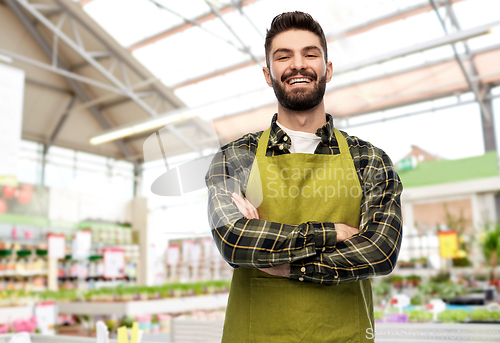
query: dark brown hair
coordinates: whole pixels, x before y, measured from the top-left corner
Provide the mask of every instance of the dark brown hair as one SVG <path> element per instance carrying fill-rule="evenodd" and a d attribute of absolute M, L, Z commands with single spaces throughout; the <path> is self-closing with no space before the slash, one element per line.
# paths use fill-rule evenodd
<path fill-rule="evenodd" d="M 266 31 L 265 46 L 266 62 L 268 67 L 270 66 L 269 59 L 269 55 L 272 42 L 275 36 L 280 33 L 291 30 L 300 30 L 309 31 L 317 35 L 320 40 L 322 48 L 324 51 L 325 62 L 328 62 L 327 53 L 327 45 L 324 33 L 319 23 L 312 18 L 312 16 L 306 13 L 298 11 L 286 12 L 277 16 L 272 20 L 270 28 Z"/>

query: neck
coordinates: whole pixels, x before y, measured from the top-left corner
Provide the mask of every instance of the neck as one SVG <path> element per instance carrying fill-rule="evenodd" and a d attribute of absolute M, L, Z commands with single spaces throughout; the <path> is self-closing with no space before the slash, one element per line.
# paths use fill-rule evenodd
<path fill-rule="evenodd" d="M 294 131 L 298 131 L 312 133 L 316 133 L 317 129 L 325 125 L 326 121 L 325 110 L 323 100 L 319 105 L 312 109 L 305 111 L 292 111 L 284 108 L 280 105 L 278 105 L 278 115 L 277 119 L 279 123 L 285 127 Z"/>

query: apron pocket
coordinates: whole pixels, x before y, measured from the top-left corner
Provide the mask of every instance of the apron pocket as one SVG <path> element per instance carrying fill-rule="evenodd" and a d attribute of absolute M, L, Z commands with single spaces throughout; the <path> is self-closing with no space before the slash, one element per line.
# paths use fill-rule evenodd
<path fill-rule="evenodd" d="M 335 342 L 344 343 L 358 343 L 361 330 L 363 335 L 366 328 L 360 328 L 359 317 L 359 308 L 362 304 L 359 298 L 360 292 L 358 283 L 349 283 L 336 286 L 329 286 L 293 281 L 283 278 L 250 278 L 250 343 L 331 343 Z"/>

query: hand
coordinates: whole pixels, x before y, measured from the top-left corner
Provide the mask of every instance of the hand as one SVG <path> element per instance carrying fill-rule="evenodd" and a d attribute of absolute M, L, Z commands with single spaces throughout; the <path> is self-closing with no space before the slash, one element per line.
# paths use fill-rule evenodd
<path fill-rule="evenodd" d="M 259 219 L 259 216 L 258 212 L 255 208 L 247 199 L 243 198 L 236 193 L 232 193 L 232 199 L 235 203 L 239 211 L 248 219 Z M 258 268 L 260 270 L 267 273 L 271 275 L 289 278 L 290 274 L 290 266 L 291 265 L 287 264 L 277 266 L 268 268 Z"/>
<path fill-rule="evenodd" d="M 267 273 L 271 275 L 283 277 L 288 278 L 290 277 L 290 264 L 284 264 L 278 266 L 267 268 L 259 268 L 259 270 L 260 270 Z"/>
<path fill-rule="evenodd" d="M 342 223 L 334 223 L 335 227 L 335 229 L 337 232 L 337 242 L 341 242 L 346 240 L 350 238 L 354 235 L 359 234 L 359 229 Z"/>
<path fill-rule="evenodd" d="M 242 198 L 242 197 L 235 193 L 232 193 L 232 199 L 235 203 L 239 211 L 248 219 L 259 219 L 259 215 L 257 210 L 255 208 L 246 198 Z"/>

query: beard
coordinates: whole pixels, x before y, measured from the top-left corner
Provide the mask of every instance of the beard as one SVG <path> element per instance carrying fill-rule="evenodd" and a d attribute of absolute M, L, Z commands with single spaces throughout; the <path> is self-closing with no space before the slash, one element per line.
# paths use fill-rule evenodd
<path fill-rule="evenodd" d="M 326 86 L 326 74 L 318 80 L 317 74 L 315 73 L 300 73 L 301 76 L 307 76 L 311 77 L 315 80 L 317 80 L 316 86 L 311 90 L 305 90 L 301 87 L 294 89 L 292 89 L 287 93 L 285 89 L 285 81 L 287 78 L 300 74 L 296 72 L 288 75 L 283 75 L 280 83 L 271 76 L 271 81 L 274 92 L 279 104 L 286 109 L 294 111 L 304 111 L 309 110 L 319 105 L 324 97 Z"/>

